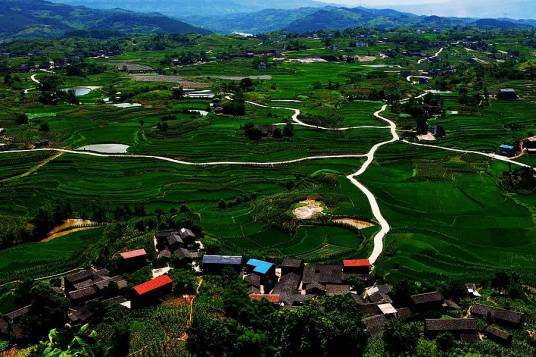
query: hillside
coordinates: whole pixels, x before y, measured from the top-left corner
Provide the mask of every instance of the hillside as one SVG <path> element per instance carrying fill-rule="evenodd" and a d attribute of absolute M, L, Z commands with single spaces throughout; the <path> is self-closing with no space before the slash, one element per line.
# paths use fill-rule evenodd
<path fill-rule="evenodd" d="M 60 4 L 39 0 L 3 0 L 0 4 L 0 40 L 36 38 L 54 38 L 70 32 L 83 30 L 92 31 L 112 31 L 120 33 L 186 33 L 191 32 L 204 34 L 210 32 L 159 14 L 140 14 L 124 10 L 97 10 Z"/>
<path fill-rule="evenodd" d="M 241 13 L 225 15 L 226 16 L 193 17 L 189 18 L 189 22 L 195 25 L 204 27 L 212 31 L 220 33 L 225 33 L 240 32 L 257 34 L 258 33 L 264 33 L 278 31 L 288 26 L 292 23 L 304 17 L 315 13 L 319 9 L 310 7 L 291 10 L 285 9 L 268 9 L 257 12 L 249 13 Z"/>
<path fill-rule="evenodd" d="M 311 0 L 272 0 L 268 2 L 261 0 L 147 0 L 143 1 L 135 0 L 54 0 L 55 2 L 76 5 L 84 5 L 92 8 L 107 9 L 120 8 L 140 12 L 152 12 L 156 11 L 171 16 L 184 19 L 194 16 L 198 17 L 217 16 L 240 13 L 253 12 L 257 12 L 268 8 L 277 9 L 293 9 L 304 7 L 325 6 L 325 4 Z"/>

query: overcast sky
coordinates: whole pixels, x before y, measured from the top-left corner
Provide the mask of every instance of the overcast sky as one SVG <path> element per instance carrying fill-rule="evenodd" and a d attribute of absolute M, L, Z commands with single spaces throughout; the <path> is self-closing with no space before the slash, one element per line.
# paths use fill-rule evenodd
<path fill-rule="evenodd" d="M 363 6 L 371 6 L 375 7 L 395 4 L 402 5 L 411 5 L 427 3 L 427 4 L 432 3 L 440 3 L 446 0 L 397 0 L 399 1 L 391 0 L 363 0 Z M 320 0 L 321 2 L 330 3 L 342 4 L 351 5 L 360 5 L 360 0 Z"/>
<path fill-rule="evenodd" d="M 361 3 L 364 7 L 375 8 L 392 8 L 419 14 L 430 15 L 448 16 L 489 17 L 536 18 L 536 0 L 361 0 L 322 0 L 317 0 L 326 3 L 331 3 L 352 6 L 359 6 Z"/>

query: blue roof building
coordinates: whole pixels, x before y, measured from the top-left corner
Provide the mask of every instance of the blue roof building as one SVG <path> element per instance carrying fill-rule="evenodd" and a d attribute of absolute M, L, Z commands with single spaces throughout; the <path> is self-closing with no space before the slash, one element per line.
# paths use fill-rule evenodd
<path fill-rule="evenodd" d="M 269 273 L 270 271 L 274 266 L 274 264 L 272 263 L 256 259 L 249 259 L 247 263 L 248 268 L 252 268 L 253 272 L 261 275 L 265 275 Z"/>
<path fill-rule="evenodd" d="M 512 157 L 510 156 L 515 156 L 516 152 L 516 150 L 514 146 L 505 144 L 501 144 L 499 148 L 499 154 L 502 155 Z"/>

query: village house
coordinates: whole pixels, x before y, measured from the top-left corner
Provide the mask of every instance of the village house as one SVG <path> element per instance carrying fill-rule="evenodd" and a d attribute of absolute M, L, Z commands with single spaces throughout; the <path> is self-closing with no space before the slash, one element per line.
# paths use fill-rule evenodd
<path fill-rule="evenodd" d="M 471 306 L 470 311 L 471 315 L 493 321 L 499 324 L 502 324 L 510 327 L 521 328 L 523 320 L 524 314 L 519 312 L 498 308 L 483 304 L 475 304 Z"/>
<path fill-rule="evenodd" d="M 173 281 L 168 275 L 163 275 L 156 278 L 138 285 L 134 287 L 131 294 L 132 306 L 139 307 L 158 302 L 162 297 L 170 293 L 172 289 L 172 285 Z"/>
<path fill-rule="evenodd" d="M 64 290 L 67 296 L 71 301 L 73 305 L 78 305 L 101 296 L 104 292 L 113 283 L 118 290 L 125 289 L 128 287 L 128 283 L 122 276 L 110 276 L 110 272 L 106 269 L 94 270 L 86 269 L 79 272 L 68 275 L 64 278 Z"/>
<path fill-rule="evenodd" d="M 516 155 L 516 148 L 512 145 L 507 144 L 503 144 L 499 146 L 498 154 L 503 156 L 512 157 Z"/>
<path fill-rule="evenodd" d="M 120 263 L 121 269 L 131 271 L 136 270 L 146 265 L 148 261 L 148 255 L 145 249 L 138 249 L 119 253 L 120 259 Z"/>
<path fill-rule="evenodd" d="M 302 284 L 307 293 L 312 293 L 312 289 L 317 287 L 321 289 L 325 292 L 325 288 L 326 284 L 343 284 L 343 270 L 341 265 L 320 265 L 306 265 L 304 269 Z"/>
<path fill-rule="evenodd" d="M 75 304 L 79 304 L 93 299 L 97 297 L 98 293 L 97 289 L 95 286 L 91 285 L 91 286 L 84 287 L 76 290 L 71 291 L 67 293 L 67 296 L 72 303 Z"/>
<path fill-rule="evenodd" d="M 364 318 L 362 320 L 365 325 L 367 333 L 372 336 L 374 336 L 382 332 L 384 328 L 385 324 L 387 320 L 385 316 L 380 314 L 381 315 L 376 315 Z"/>
<path fill-rule="evenodd" d="M 292 306 L 302 304 L 303 302 L 302 296 L 298 290 L 300 283 L 300 276 L 296 273 L 291 272 L 286 274 L 281 277 L 275 286 L 271 293 L 279 295 L 281 303 L 285 306 Z"/>
<path fill-rule="evenodd" d="M 449 319 L 425 319 L 425 337 L 432 339 L 441 333 L 448 332 L 452 334 L 457 338 L 465 342 L 478 342 L 479 340 L 477 321 L 476 319 L 453 318 Z"/>
<path fill-rule="evenodd" d="M 24 331 L 18 325 L 18 323 L 23 316 L 27 315 L 30 311 L 30 306 L 28 305 L 15 310 L 5 314 L 0 320 L 0 335 L 8 336 L 15 339 L 19 339 L 25 336 Z"/>
<path fill-rule="evenodd" d="M 204 274 L 221 274 L 225 270 L 230 270 L 234 271 L 238 274 L 242 269 L 242 256 L 236 256 L 214 255 L 204 255 L 202 259 L 202 268 Z"/>
<path fill-rule="evenodd" d="M 65 291 L 69 291 L 76 290 L 77 286 L 80 287 L 80 285 L 76 285 L 87 281 L 91 281 L 91 284 L 94 276 L 94 272 L 89 269 L 85 269 L 85 270 L 70 274 L 64 277 L 64 287 Z"/>
<path fill-rule="evenodd" d="M 484 332 L 488 338 L 498 343 L 509 346 L 512 342 L 512 334 L 506 331 L 500 329 L 492 325 L 489 325 L 484 331 Z"/>
<path fill-rule="evenodd" d="M 255 294 L 255 293 L 249 295 L 251 300 L 260 301 L 265 300 L 275 305 L 279 305 L 281 301 L 280 296 L 277 294 Z"/>
<path fill-rule="evenodd" d="M 505 89 L 501 89 L 497 92 L 496 97 L 499 100 L 516 100 L 518 97 L 516 91 L 512 88 L 503 88 Z"/>
<path fill-rule="evenodd" d="M 346 274 L 369 274 L 371 269 L 371 265 L 368 259 L 354 259 L 352 260 L 344 260 L 343 263 L 343 272 Z"/>
<path fill-rule="evenodd" d="M 275 274 L 275 266 L 273 263 L 252 258 L 247 261 L 246 265 L 248 273 L 252 273 L 260 276 L 262 280 L 274 278 Z"/>
<path fill-rule="evenodd" d="M 378 304 L 377 306 L 381 314 L 387 317 L 393 317 L 397 316 L 397 311 L 394 306 L 390 303 L 386 303 L 382 304 Z"/>
<path fill-rule="evenodd" d="M 283 261 L 279 266 L 279 267 L 281 271 L 281 275 L 284 275 L 291 272 L 296 273 L 300 275 L 302 274 L 304 265 L 302 260 L 288 257 L 283 260 Z"/>
<path fill-rule="evenodd" d="M 35 149 L 47 147 L 49 146 L 49 141 L 47 140 L 41 140 L 36 142 L 32 145 Z"/>
<path fill-rule="evenodd" d="M 325 288 L 325 292 L 327 296 L 344 295 L 348 294 L 350 291 L 350 286 L 345 284 L 326 284 Z"/>
<path fill-rule="evenodd" d="M 443 304 L 444 299 L 443 295 L 439 292 L 435 291 L 436 292 L 431 292 L 420 294 L 412 295 L 410 298 L 412 302 L 412 307 L 417 311 L 423 311 L 437 309 L 441 309 Z"/>

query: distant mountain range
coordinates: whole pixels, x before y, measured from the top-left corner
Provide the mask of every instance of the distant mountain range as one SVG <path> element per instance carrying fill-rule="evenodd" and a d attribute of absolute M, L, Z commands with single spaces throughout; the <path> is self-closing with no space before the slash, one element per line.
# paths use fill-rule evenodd
<path fill-rule="evenodd" d="M 401 27 L 426 27 L 449 28 L 460 26 L 472 26 L 482 28 L 523 28 L 536 26 L 536 20 L 486 19 L 462 18 L 431 16 L 422 16 L 390 9 L 369 9 L 360 7 L 354 8 L 328 7 L 314 8 L 305 8 L 286 10 L 272 10 L 268 9 L 253 13 L 235 14 L 204 17 L 190 17 L 187 21 L 198 26 L 203 26 L 215 32 L 222 33 L 239 32 L 260 33 L 280 30 L 297 33 L 312 32 L 322 30 L 340 30 L 355 27 L 392 28 Z"/>
<path fill-rule="evenodd" d="M 312 0 L 52 0 L 56 2 L 74 5 L 83 5 L 91 8 L 104 9 L 108 9 L 119 8 L 133 11 L 144 12 L 152 12 L 156 11 L 169 16 L 183 19 L 187 19 L 192 16 L 217 16 L 238 13 L 255 12 L 269 8 L 276 9 L 293 9 L 303 7 L 319 7 L 326 6 L 326 4 Z"/>
<path fill-rule="evenodd" d="M 54 0 L 75 3 L 83 3 L 89 6 L 109 6 L 122 5 L 139 10 L 159 11 L 166 14 L 133 12 L 128 10 L 114 9 L 102 10 L 50 2 L 43 0 L 0 0 L 0 40 L 59 37 L 69 33 L 84 31 L 91 32 L 110 32 L 127 34 L 140 33 L 185 33 L 190 32 L 204 34 L 212 32 L 223 33 L 239 32 L 250 33 L 260 33 L 278 31 L 285 31 L 297 33 L 314 32 L 322 30 L 339 30 L 355 27 L 387 28 L 406 27 L 423 27 L 446 28 L 469 26 L 487 29 L 492 28 L 523 28 L 536 27 L 536 20 L 486 19 L 462 18 L 417 15 L 390 9 L 347 8 L 332 6 L 317 7 L 320 3 L 310 0 L 271 0 L 270 5 L 285 7 L 285 9 L 265 9 L 258 11 L 243 13 L 238 11 L 266 7 L 265 2 L 260 0 L 183 0 L 179 1 L 166 0 Z M 217 14 L 211 16 L 189 15 L 197 5 L 198 13 L 212 12 Z M 312 6 L 299 8 L 294 7 L 305 2 Z M 212 10 L 200 11 L 210 6 Z"/>
<path fill-rule="evenodd" d="M 53 3 L 41 0 L 0 0 L 0 41 L 15 39 L 42 38 L 52 38 L 62 36 L 70 32 L 89 31 L 107 31 L 121 33 L 187 33 L 191 32 L 205 34 L 211 32 L 188 24 L 159 14 L 143 14 L 122 10 L 98 10 Z"/>

